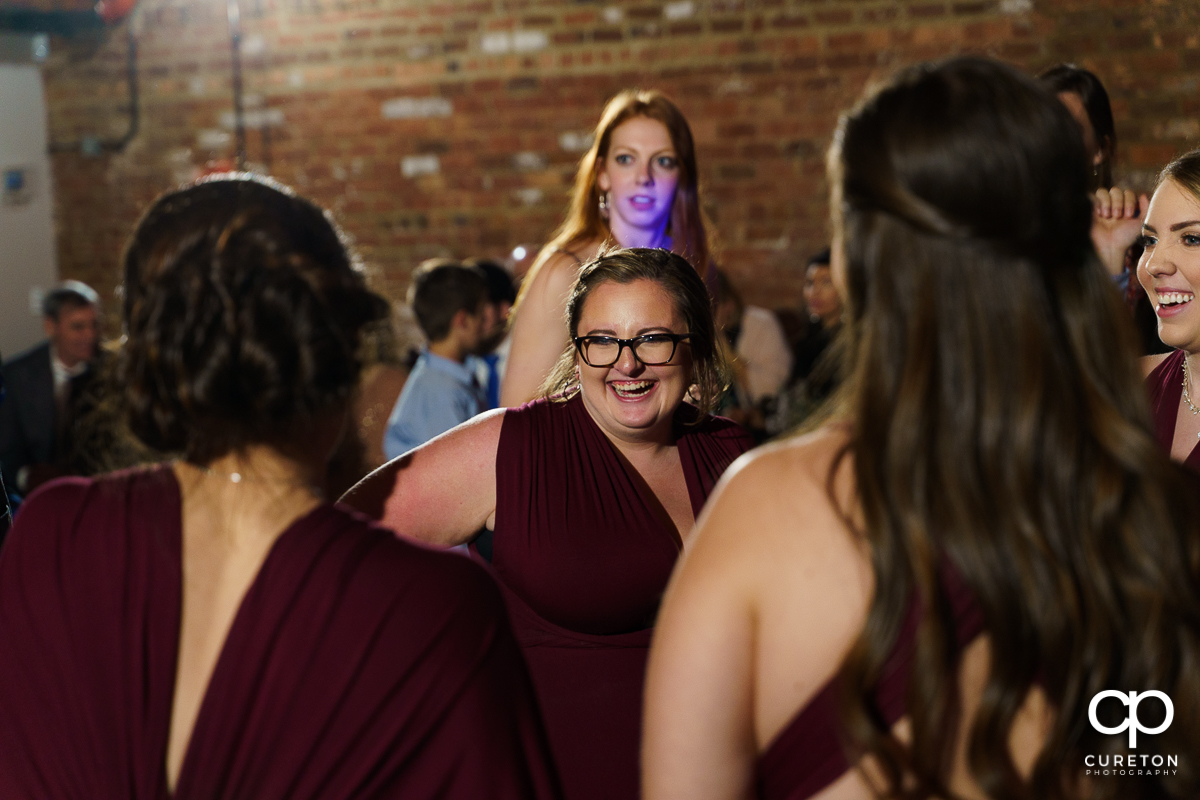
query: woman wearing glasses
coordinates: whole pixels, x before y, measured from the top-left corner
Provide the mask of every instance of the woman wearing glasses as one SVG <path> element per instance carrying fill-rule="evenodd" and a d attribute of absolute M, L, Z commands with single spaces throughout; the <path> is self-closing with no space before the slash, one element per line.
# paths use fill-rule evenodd
<path fill-rule="evenodd" d="M 697 513 L 725 468 L 751 444 L 739 426 L 708 414 L 727 382 L 705 284 L 683 257 L 662 249 L 629 249 L 605 254 L 583 268 L 568 297 L 569 346 L 543 388 L 543 397 L 522 407 L 484 414 L 388 464 L 365 479 L 343 499 L 399 532 L 445 547 L 470 541 L 484 527 L 493 532 L 488 546 L 477 540 L 473 552 L 491 559 L 531 671 L 567 798 L 637 797 L 642 683 L 647 649 L 661 594 Z M 690 386 L 695 405 L 683 403 Z"/>

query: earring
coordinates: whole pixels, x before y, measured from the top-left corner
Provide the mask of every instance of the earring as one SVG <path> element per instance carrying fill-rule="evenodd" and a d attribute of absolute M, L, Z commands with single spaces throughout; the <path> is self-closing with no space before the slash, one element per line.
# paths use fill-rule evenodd
<path fill-rule="evenodd" d="M 598 207 L 600 216 L 604 219 L 609 219 L 609 192 L 605 192 L 599 195 Z"/>

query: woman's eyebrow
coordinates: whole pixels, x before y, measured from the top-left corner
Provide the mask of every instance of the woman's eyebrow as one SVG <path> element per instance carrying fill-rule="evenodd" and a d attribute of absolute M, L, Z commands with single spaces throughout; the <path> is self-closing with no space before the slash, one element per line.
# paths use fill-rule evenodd
<path fill-rule="evenodd" d="M 1200 220 L 1193 220 L 1189 221 L 1181 222 L 1170 227 L 1170 232 L 1175 232 L 1194 225 L 1200 225 Z M 1150 230 L 1154 230 L 1147 226 L 1143 226 Z"/>

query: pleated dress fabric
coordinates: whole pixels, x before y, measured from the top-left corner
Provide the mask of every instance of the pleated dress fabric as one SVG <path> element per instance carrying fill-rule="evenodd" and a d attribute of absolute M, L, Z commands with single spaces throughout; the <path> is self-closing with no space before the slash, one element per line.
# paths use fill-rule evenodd
<path fill-rule="evenodd" d="M 1175 350 L 1156 367 L 1146 378 L 1157 437 L 1161 445 L 1169 452 L 1172 447 L 1178 412 L 1182 397 L 1183 361 L 1186 355 L 1184 350 Z M 1193 447 L 1183 463 L 1200 474 L 1200 440 Z"/>
<path fill-rule="evenodd" d="M 758 759 L 756 777 L 756 796 L 764 800 L 804 800 L 820 792 L 841 777 L 852 766 L 847 757 L 839 710 L 841 679 L 836 675 L 790 721 Z M 871 698 L 875 710 L 890 727 L 907 714 L 907 693 L 914 664 L 916 637 L 922 613 L 919 605 L 914 601 Z M 969 588 L 947 560 L 941 571 L 942 584 L 953 615 L 956 640 L 960 652 L 984 630 L 983 614 Z"/>
<path fill-rule="evenodd" d="M 531 674 L 568 800 L 635 799 L 639 793 L 639 755 L 643 682 L 652 628 L 668 579 L 681 551 L 681 537 L 642 481 L 626 466 L 577 396 L 565 402 L 539 400 L 505 412 L 497 459 L 497 503 L 491 559 Z M 684 403 L 675 415 L 675 436 L 693 510 L 697 515 L 723 471 L 753 443 L 733 421 L 715 417 L 698 418 L 697 410 Z"/>
<path fill-rule="evenodd" d="M 165 766 L 181 624 L 181 496 L 171 468 L 157 467 L 90 480 L 73 478 L 51 484 L 29 497 L 0 556 L 0 798 L 164 800 L 270 800 L 276 798 L 557 798 L 560 794 L 530 684 L 493 581 L 469 559 L 408 544 L 346 509 L 324 504 L 294 522 L 275 542 L 235 616 L 204 696 L 173 795 L 168 791 Z"/>

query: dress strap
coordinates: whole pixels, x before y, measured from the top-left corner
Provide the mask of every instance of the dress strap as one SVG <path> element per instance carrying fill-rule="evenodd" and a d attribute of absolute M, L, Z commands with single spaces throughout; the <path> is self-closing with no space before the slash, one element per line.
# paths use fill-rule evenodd
<path fill-rule="evenodd" d="M 555 252 L 561 253 L 569 256 L 575 261 L 578 266 L 583 266 L 583 262 L 575 252 L 558 247 L 556 247 Z"/>

